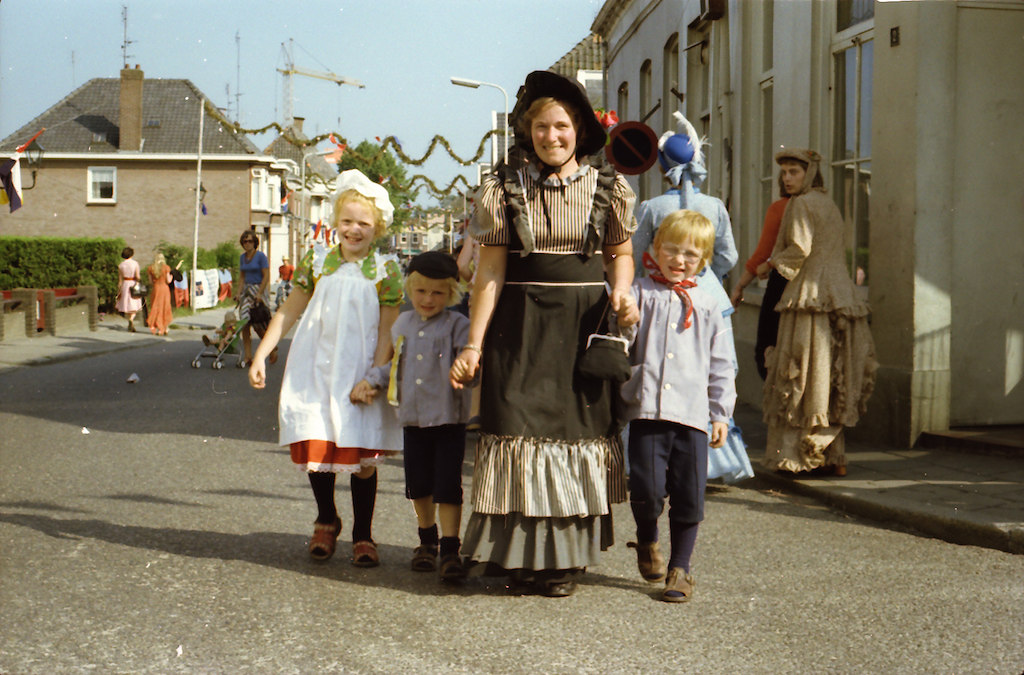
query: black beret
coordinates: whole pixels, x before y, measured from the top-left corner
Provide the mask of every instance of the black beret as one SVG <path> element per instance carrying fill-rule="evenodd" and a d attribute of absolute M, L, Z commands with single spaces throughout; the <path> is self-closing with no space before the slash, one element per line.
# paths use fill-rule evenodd
<path fill-rule="evenodd" d="M 459 271 L 455 259 L 450 255 L 440 251 L 428 251 L 415 256 L 410 262 L 408 268 L 409 274 L 416 272 L 428 278 L 433 279 L 459 278 Z"/>

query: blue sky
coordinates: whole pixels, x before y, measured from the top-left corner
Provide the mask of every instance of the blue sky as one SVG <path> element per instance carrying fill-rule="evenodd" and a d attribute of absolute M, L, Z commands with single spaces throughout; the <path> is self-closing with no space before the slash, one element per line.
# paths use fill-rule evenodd
<path fill-rule="evenodd" d="M 516 91 L 529 71 L 549 67 L 586 35 L 604 0 L 308 0 L 287 2 L 263 0 L 1 0 L 0 5 L 0 139 L 7 136 L 93 77 L 117 77 L 122 65 L 123 7 L 127 7 L 128 64 L 139 64 L 147 78 L 187 78 L 197 85 L 218 107 L 225 108 L 247 128 L 258 128 L 283 117 L 282 45 L 294 40 L 293 59 L 297 67 L 340 74 L 364 82 L 365 90 L 305 77 L 293 77 L 295 115 L 304 117 L 307 135 L 337 130 L 352 143 L 394 134 L 410 157 L 421 157 L 435 133 L 447 138 L 458 155 L 471 156 L 488 127 L 491 111 L 504 109 L 502 94 L 495 88 L 468 89 L 450 84 L 451 75 L 495 83 L 506 89 L 512 107 Z M 467 171 L 439 148 L 423 167 L 410 167 L 410 173 L 422 172 L 441 186 Z M 273 137 L 263 134 L 252 139 L 262 149 Z M 422 191 L 419 202 L 430 202 Z"/>

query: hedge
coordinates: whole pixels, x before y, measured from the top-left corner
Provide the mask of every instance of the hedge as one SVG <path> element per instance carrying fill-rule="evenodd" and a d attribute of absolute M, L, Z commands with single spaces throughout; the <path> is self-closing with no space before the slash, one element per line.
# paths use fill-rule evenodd
<path fill-rule="evenodd" d="M 97 285 L 100 306 L 112 306 L 117 296 L 117 267 L 122 261 L 121 252 L 126 245 L 123 239 L 31 237 L 0 236 L 0 290 L 10 290 L 16 288 L 63 288 L 90 285 Z M 199 269 L 222 268 L 237 268 L 239 253 L 237 244 L 229 241 L 217 245 L 213 250 L 198 249 Z M 191 269 L 192 249 L 162 241 L 158 247 L 173 268 L 180 259 L 183 269 Z M 143 271 L 152 260 L 138 260 Z"/>
<path fill-rule="evenodd" d="M 122 260 L 120 254 L 125 245 L 124 239 L 31 237 L 0 236 L 0 290 L 10 290 L 16 288 L 60 288 L 93 285 L 97 286 L 100 303 L 113 302 L 117 292 L 117 266 Z"/>

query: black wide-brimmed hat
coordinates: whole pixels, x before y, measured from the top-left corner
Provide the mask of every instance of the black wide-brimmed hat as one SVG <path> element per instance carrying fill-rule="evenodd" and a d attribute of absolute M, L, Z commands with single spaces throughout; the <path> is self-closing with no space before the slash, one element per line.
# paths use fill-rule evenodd
<path fill-rule="evenodd" d="M 585 91 L 581 83 L 550 71 L 534 71 L 527 76 L 524 85 L 520 88 L 514 108 L 510 116 L 510 124 L 518 129 L 518 122 L 537 98 L 550 97 L 571 105 L 580 115 L 580 127 L 577 131 L 577 159 L 596 153 L 604 148 L 606 141 L 606 132 L 596 116 Z M 531 138 L 526 134 L 518 133 L 516 137 L 516 144 L 530 153 L 534 152 Z"/>

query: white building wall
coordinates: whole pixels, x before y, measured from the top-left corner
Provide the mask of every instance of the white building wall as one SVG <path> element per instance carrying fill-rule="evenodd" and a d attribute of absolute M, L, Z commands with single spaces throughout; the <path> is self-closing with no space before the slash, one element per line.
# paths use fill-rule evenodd
<path fill-rule="evenodd" d="M 1024 423 L 1024 209 L 1019 201 L 1024 141 L 1024 3 L 1005 1 L 875 2 L 875 18 L 836 33 L 836 2 L 728 0 L 725 18 L 712 22 L 710 33 L 709 193 L 727 200 L 742 264 L 756 246 L 766 205 L 778 194 L 764 179 L 775 167 L 766 164 L 779 145 L 813 147 L 822 154 L 827 189 L 840 202 L 829 163 L 845 158 L 833 156 L 835 78 L 833 53 L 869 42 L 874 65 L 870 80 L 870 146 L 864 170 L 870 202 L 870 260 L 867 291 L 873 307 L 872 326 L 881 366 L 875 395 L 856 433 L 912 446 L 921 432 L 955 425 Z M 697 17 L 701 3 L 696 0 L 608 0 L 593 26 L 605 39 L 607 51 L 606 101 L 624 121 L 638 119 L 650 109 L 640 104 L 641 68 L 650 59 L 651 103 L 661 97 L 666 40 L 678 32 L 680 89 L 692 101 L 694 83 L 688 81 L 689 24 Z M 759 406 L 762 387 L 751 362 L 760 294 L 752 287 L 734 319 L 741 369 L 738 385 L 742 399 Z M 641 200 L 661 193 L 663 186 L 654 167 L 647 180 L 629 179 Z M 664 130 L 661 110 L 647 121 L 658 135 Z M 771 91 L 770 120 L 762 117 L 765 88 Z M 622 108 L 619 87 L 628 86 L 628 105 Z M 899 28 L 899 43 L 889 44 L 892 28 Z M 769 65 L 762 51 L 771 43 Z"/>

